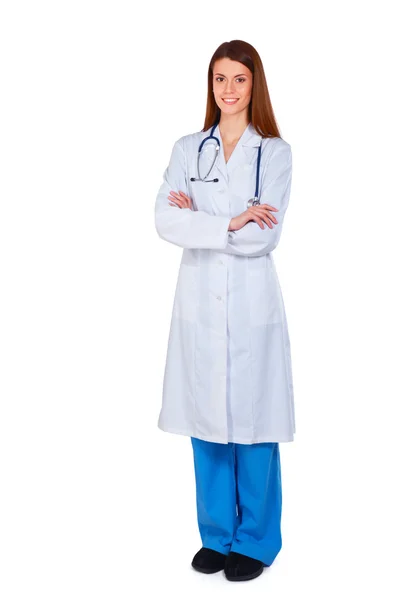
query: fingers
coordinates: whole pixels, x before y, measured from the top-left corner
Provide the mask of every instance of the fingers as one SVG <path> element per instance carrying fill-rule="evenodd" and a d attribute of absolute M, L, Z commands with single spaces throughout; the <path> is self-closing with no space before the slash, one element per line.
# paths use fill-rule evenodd
<path fill-rule="evenodd" d="M 261 229 L 264 229 L 264 226 L 262 221 L 259 217 L 255 215 L 254 219 L 257 224 L 258 224 Z"/>
<path fill-rule="evenodd" d="M 270 217 L 268 216 L 263 219 L 272 230 L 273 226 L 270 221 L 269 219 Z M 277 224 L 277 221 L 276 222 Z"/>
<path fill-rule="evenodd" d="M 278 209 L 274 207 L 269 207 L 269 205 L 255 205 L 257 206 L 252 206 L 247 210 L 254 211 L 262 211 L 263 213 L 267 213 L 272 210 L 277 211 L 278 211 Z"/>
<path fill-rule="evenodd" d="M 266 217 L 272 221 L 273 223 L 277 224 L 278 222 L 276 218 L 269 212 L 267 212 Z"/>
<path fill-rule="evenodd" d="M 170 192 L 171 195 L 167 197 L 170 200 L 170 204 L 174 206 L 175 205 L 182 208 L 192 208 L 192 202 L 190 198 L 184 193 L 180 191 L 181 192 L 177 193 L 172 190 Z"/>
<path fill-rule="evenodd" d="M 251 213 L 252 218 L 250 219 L 257 223 L 261 229 L 264 229 L 264 225 L 263 221 L 264 219 L 264 223 L 266 218 L 265 211 L 259 211 L 248 209 L 248 212 Z"/>
<path fill-rule="evenodd" d="M 277 219 L 267 210 L 269 209 L 262 208 L 259 206 L 255 207 L 251 207 L 249 210 L 253 215 L 256 215 L 265 221 L 270 228 L 273 228 L 272 224 L 271 226 L 271 221 L 276 224 L 278 223 Z"/>
<path fill-rule="evenodd" d="M 268 222 L 267 219 L 271 220 L 273 223 L 277 224 L 278 222 L 276 218 L 271 213 L 267 211 L 268 212 L 264 212 L 260 215 L 269 225 L 272 228 L 271 223 Z"/>
<path fill-rule="evenodd" d="M 268 221 L 267 217 L 263 217 L 257 221 L 260 225 L 261 228 L 264 229 L 264 227 L 263 223 L 265 223 L 269 226 L 268 227 L 272 229 L 273 227 L 273 226 L 269 220 Z"/>
<path fill-rule="evenodd" d="M 173 206 L 177 206 L 181 208 L 182 208 L 186 207 L 184 202 L 181 200 L 170 198 L 168 195 L 168 199 L 170 199 L 170 200 L 169 204 Z"/>
<path fill-rule="evenodd" d="M 185 205 L 185 199 L 179 194 L 171 190 L 170 192 L 170 196 L 168 196 L 168 199 L 171 200 L 171 201 L 183 206 Z"/>

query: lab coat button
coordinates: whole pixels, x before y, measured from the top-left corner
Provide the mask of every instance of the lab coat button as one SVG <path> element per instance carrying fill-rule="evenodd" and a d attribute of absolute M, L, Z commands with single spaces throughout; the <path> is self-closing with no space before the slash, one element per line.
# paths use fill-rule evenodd
<path fill-rule="evenodd" d="M 221 300 L 221 296 L 217 296 L 217 299 L 220 300 Z"/>

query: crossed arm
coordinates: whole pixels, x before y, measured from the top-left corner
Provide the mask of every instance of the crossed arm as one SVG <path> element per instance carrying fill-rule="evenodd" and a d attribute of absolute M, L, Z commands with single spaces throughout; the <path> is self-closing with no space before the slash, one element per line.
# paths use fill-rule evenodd
<path fill-rule="evenodd" d="M 291 186 L 292 164 L 291 148 L 288 144 L 275 145 L 270 157 L 261 184 L 261 192 L 262 202 L 276 207 L 279 211 L 274 213 L 278 223 L 263 229 L 254 221 L 250 221 L 237 231 L 229 231 L 230 216 L 211 215 L 204 211 L 170 205 L 168 198 L 171 190 L 187 191 L 186 172 L 186 159 L 181 140 L 177 140 L 173 147 L 169 163 L 163 175 L 163 182 L 158 192 L 155 207 L 155 224 L 157 232 L 162 239 L 184 248 L 207 248 L 241 256 L 260 256 L 270 252 L 277 246 L 280 238 L 284 216 L 288 206 Z"/>

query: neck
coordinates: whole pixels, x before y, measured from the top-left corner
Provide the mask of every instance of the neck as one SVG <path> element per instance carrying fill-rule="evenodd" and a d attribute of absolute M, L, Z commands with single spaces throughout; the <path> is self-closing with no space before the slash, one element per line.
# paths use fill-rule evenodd
<path fill-rule="evenodd" d="M 245 110 L 241 112 L 234 115 L 227 115 L 222 112 L 219 124 L 219 131 L 224 144 L 227 145 L 237 142 L 244 132 L 249 123 Z"/>

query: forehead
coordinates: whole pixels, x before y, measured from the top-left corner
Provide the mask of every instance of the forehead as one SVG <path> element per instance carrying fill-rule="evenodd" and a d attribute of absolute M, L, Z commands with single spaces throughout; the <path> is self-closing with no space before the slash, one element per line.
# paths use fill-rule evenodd
<path fill-rule="evenodd" d="M 236 76 L 240 74 L 244 74 L 250 76 L 252 75 L 252 72 L 242 63 L 238 61 L 234 61 L 228 58 L 223 58 L 215 61 L 213 69 L 214 76 L 216 73 L 228 76 Z"/>

